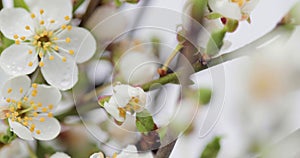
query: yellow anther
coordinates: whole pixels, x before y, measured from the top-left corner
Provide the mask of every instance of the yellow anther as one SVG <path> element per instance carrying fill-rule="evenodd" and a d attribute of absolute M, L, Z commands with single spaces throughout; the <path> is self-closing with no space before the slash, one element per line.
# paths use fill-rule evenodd
<path fill-rule="evenodd" d="M 32 121 L 33 120 L 32 117 L 29 117 L 29 120 Z"/>
<path fill-rule="evenodd" d="M 7 93 L 11 93 L 12 92 L 12 88 L 9 88 L 7 91 Z"/>
<path fill-rule="evenodd" d="M 12 99 L 8 98 L 7 97 L 6 102 L 10 103 L 8 102 L 11 102 L 11 100 Z"/>
<path fill-rule="evenodd" d="M 53 31 L 51 31 L 47 33 L 49 34 L 47 35 L 52 36 L 53 35 Z"/>
<path fill-rule="evenodd" d="M 54 60 L 54 56 L 50 55 L 52 56 L 49 56 L 49 60 Z"/>
<path fill-rule="evenodd" d="M 56 46 L 55 45 L 54 50 L 58 51 L 60 49 L 58 48 L 60 47 Z"/>
<path fill-rule="evenodd" d="M 31 96 L 35 97 L 37 94 L 33 92 L 32 91 Z"/>
<path fill-rule="evenodd" d="M 39 109 L 38 108 L 37 106 L 33 106 L 33 108 L 35 111 Z"/>
<path fill-rule="evenodd" d="M 117 158 L 117 153 L 114 153 L 112 157 L 113 158 Z"/>
<path fill-rule="evenodd" d="M 35 124 L 31 124 L 30 128 L 35 128 Z"/>
<path fill-rule="evenodd" d="M 44 14 L 44 10 L 42 9 L 40 9 L 40 14 Z"/>
<path fill-rule="evenodd" d="M 34 51 L 30 50 L 29 49 L 28 54 L 32 54 L 33 52 Z"/>
<path fill-rule="evenodd" d="M 12 99 L 11 101 L 12 103 L 16 103 L 16 100 Z"/>
<path fill-rule="evenodd" d="M 21 36 L 20 39 L 24 41 L 26 38 L 25 36 Z"/>
<path fill-rule="evenodd" d="M 25 121 L 28 121 L 29 119 L 26 115 L 24 118 Z"/>
<path fill-rule="evenodd" d="M 42 116 L 39 120 L 40 122 L 44 122 L 45 120 L 44 116 L 43 118 Z"/>
<path fill-rule="evenodd" d="M 44 20 L 41 20 L 40 23 L 40 25 L 44 25 L 45 24 Z"/>
<path fill-rule="evenodd" d="M 26 121 L 24 122 L 23 123 L 24 126 L 28 126 L 28 122 Z"/>
<path fill-rule="evenodd" d="M 53 39 L 54 41 L 58 40 L 58 37 L 54 37 Z"/>
<path fill-rule="evenodd" d="M 50 111 L 48 114 L 48 117 L 53 117 L 53 115 Z"/>
<path fill-rule="evenodd" d="M 26 31 L 27 30 L 30 30 L 30 26 L 26 25 L 28 26 L 25 26 Z"/>
<path fill-rule="evenodd" d="M 35 111 L 33 114 L 34 117 L 37 117 L 38 115 L 37 111 L 36 113 Z"/>
<path fill-rule="evenodd" d="M 42 62 L 39 62 L 39 66 L 42 67 L 44 66 L 44 62 L 40 61 Z"/>
<path fill-rule="evenodd" d="M 29 62 L 28 65 L 29 66 L 31 66 L 29 67 L 33 66 L 33 62 Z M 22 93 L 21 91 L 20 93 Z"/>
<path fill-rule="evenodd" d="M 69 54 L 72 55 L 74 54 L 74 50 L 69 50 Z"/>
<path fill-rule="evenodd" d="M 53 23 L 51 24 L 55 23 L 55 20 L 51 19 L 53 20 L 50 20 L 50 23 Z"/>
<path fill-rule="evenodd" d="M 10 113 L 7 113 L 5 114 L 8 119 L 10 117 Z"/>
<path fill-rule="evenodd" d="M 49 35 L 48 34 L 48 31 L 43 31 L 42 35 L 45 36 Z"/>
<path fill-rule="evenodd" d="M 43 56 L 43 52 L 41 52 L 38 54 L 41 59 Z"/>
<path fill-rule="evenodd" d="M 38 134 L 41 134 L 41 131 L 40 130 L 36 130 L 37 135 Z"/>
<path fill-rule="evenodd" d="M 39 35 L 34 35 L 34 39 L 38 40 L 40 37 Z"/>
<path fill-rule="evenodd" d="M 37 105 L 39 106 L 37 107 L 42 107 L 42 103 L 39 102 Z"/>
<path fill-rule="evenodd" d="M 33 125 L 35 124 L 33 124 L 31 125 L 30 129 L 31 132 L 34 132 L 35 126 L 32 126 Z"/>
<path fill-rule="evenodd" d="M 13 37 L 14 39 L 18 39 L 19 37 L 16 33 Z"/>
<path fill-rule="evenodd" d="M 24 97 L 23 99 L 24 101 L 28 101 L 28 97 Z"/>
<path fill-rule="evenodd" d="M 68 36 L 65 40 L 66 43 L 70 43 L 71 41 L 71 40 Z"/>
<path fill-rule="evenodd" d="M 70 26 L 69 24 L 67 27 L 67 31 L 68 29 L 70 31 L 72 28 L 71 24 Z"/>
<path fill-rule="evenodd" d="M 49 110 L 45 107 L 43 107 L 42 109 L 42 113 L 43 111 L 44 113 L 48 111 Z"/>
<path fill-rule="evenodd" d="M 18 109 L 21 109 L 22 104 L 20 103 L 18 103 L 17 106 Z"/>
<path fill-rule="evenodd" d="M 36 17 L 34 13 L 31 13 L 31 18 L 34 19 Z"/>
<path fill-rule="evenodd" d="M 37 43 L 38 48 L 39 47 L 41 47 L 41 43 L 42 44 L 39 40 Z"/>
<path fill-rule="evenodd" d="M 33 105 L 34 103 L 33 99 L 32 101 L 31 99 L 30 104 Z"/>
<path fill-rule="evenodd" d="M 17 118 L 18 122 L 21 122 L 23 120 L 19 117 Z"/>
<path fill-rule="evenodd" d="M 35 83 L 33 83 L 32 86 L 33 88 L 37 88 L 39 86 Z"/>
<path fill-rule="evenodd" d="M 51 105 L 48 105 L 49 110 L 52 110 L 54 106 L 52 105 L 54 104 L 49 104 Z"/>
<path fill-rule="evenodd" d="M 20 40 L 15 40 L 15 44 L 19 45 L 20 44 Z"/>
<path fill-rule="evenodd" d="M 14 112 L 15 110 L 15 109 L 12 105 L 9 110 L 11 111 L 9 112 Z"/>
<path fill-rule="evenodd" d="M 11 118 L 11 121 L 14 122 L 15 120 L 15 118 Z"/>
<path fill-rule="evenodd" d="M 67 61 L 66 57 L 62 57 L 62 61 L 65 62 Z"/>
<path fill-rule="evenodd" d="M 67 26 L 64 24 L 61 26 L 61 30 L 62 28 L 63 30 L 66 29 Z"/>
<path fill-rule="evenodd" d="M 64 18 L 66 21 L 70 20 L 70 17 L 69 16 L 65 16 Z"/>

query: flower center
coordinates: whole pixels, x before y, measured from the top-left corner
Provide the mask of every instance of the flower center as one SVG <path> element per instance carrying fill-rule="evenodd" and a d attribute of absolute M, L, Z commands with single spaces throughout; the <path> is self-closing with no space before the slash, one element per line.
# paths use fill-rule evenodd
<path fill-rule="evenodd" d="M 21 36 L 14 34 L 15 44 L 27 43 L 35 47 L 35 50 L 37 53 L 39 57 L 40 63 L 39 61 L 39 66 L 42 67 L 44 66 L 43 58 L 47 56 L 49 60 L 54 60 L 54 56 L 53 53 L 57 53 L 55 54 L 64 62 L 66 62 L 67 58 L 60 53 L 59 55 L 59 51 L 65 52 L 71 55 L 75 54 L 74 53 L 74 50 L 70 49 L 71 50 L 67 50 L 59 46 L 59 45 L 63 45 L 63 43 L 68 44 L 72 41 L 70 37 L 63 38 L 59 36 L 63 33 L 63 32 L 72 30 L 72 26 L 70 25 L 63 24 L 58 28 L 53 29 L 54 24 L 57 24 L 57 21 L 53 20 L 54 19 L 50 20 L 44 16 L 45 11 L 41 8 L 38 16 L 33 13 L 31 13 L 31 17 L 35 22 L 36 23 L 35 28 L 31 28 L 31 27 L 27 25 L 24 27 L 26 31 L 30 31 L 32 32 L 32 36 L 27 37 L 23 36 L 19 37 Z M 71 20 L 69 16 L 66 16 L 63 18 L 67 21 Z M 33 66 L 33 61 L 28 62 L 28 66 Z M 34 52 L 34 50 L 28 50 L 28 53 L 31 54 Z"/>
<path fill-rule="evenodd" d="M 49 111 L 53 109 L 53 105 L 48 105 L 48 107 L 43 106 L 42 103 L 38 102 L 34 102 L 32 99 L 30 102 L 27 96 L 24 97 L 18 101 L 8 98 L 6 98 L 6 102 L 10 104 L 7 108 L 1 109 L 0 113 L 4 115 L 0 118 L 5 119 L 9 119 L 13 122 L 17 122 L 23 125 L 28 128 L 31 132 L 35 132 L 38 134 L 42 133 L 41 132 L 38 128 L 37 130 L 35 125 L 32 121 L 33 119 L 37 119 L 41 122 L 45 122 L 45 117 L 41 117 L 37 118 L 40 113 L 47 113 L 48 111 L 48 117 L 53 117 L 53 114 Z M 38 85 L 34 84 L 32 85 L 33 89 L 31 92 L 31 94 L 34 98 L 37 94 L 37 86 Z M 10 87 L 7 92 L 10 93 L 14 90 Z M 19 92 L 23 94 L 23 90 L 21 87 L 19 91 Z"/>

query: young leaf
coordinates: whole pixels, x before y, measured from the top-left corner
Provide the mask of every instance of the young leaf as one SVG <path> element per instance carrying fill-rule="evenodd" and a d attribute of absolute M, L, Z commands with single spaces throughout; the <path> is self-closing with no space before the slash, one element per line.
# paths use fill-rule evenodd
<path fill-rule="evenodd" d="M 25 2 L 24 0 L 14 0 L 14 7 L 17 8 L 22 8 L 28 11 L 29 13 L 30 10 L 28 6 Z"/>
<path fill-rule="evenodd" d="M 223 45 L 223 40 L 226 34 L 227 30 L 227 28 L 225 27 L 221 30 L 219 30 L 212 33 L 207 45 L 206 50 L 206 55 L 207 53 L 210 57 L 215 55 L 218 54 L 219 51 Z"/>
<path fill-rule="evenodd" d="M 136 114 L 136 126 L 139 132 L 145 133 L 146 132 L 152 131 L 157 129 L 157 126 L 155 124 L 151 115 L 147 110 L 143 110 L 143 111 Z"/>
<path fill-rule="evenodd" d="M 203 154 L 199 157 L 201 158 L 216 158 L 221 147 L 220 144 L 221 137 L 218 136 L 216 137 L 209 143 L 207 145 L 202 153 Z"/>

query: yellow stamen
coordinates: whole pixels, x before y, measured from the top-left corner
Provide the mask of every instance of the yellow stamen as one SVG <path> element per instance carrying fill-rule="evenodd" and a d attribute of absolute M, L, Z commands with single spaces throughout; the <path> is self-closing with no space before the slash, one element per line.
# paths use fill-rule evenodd
<path fill-rule="evenodd" d="M 42 103 L 39 102 L 37 105 L 39 106 L 37 107 L 42 107 Z"/>
<path fill-rule="evenodd" d="M 7 93 L 11 93 L 12 92 L 12 88 L 9 88 L 7 91 Z"/>
<path fill-rule="evenodd" d="M 54 106 L 51 104 L 49 105 L 48 106 L 49 110 L 52 110 Z"/>
<path fill-rule="evenodd" d="M 61 30 L 62 28 L 63 30 L 66 29 L 67 26 L 64 24 L 61 26 Z"/>
<path fill-rule="evenodd" d="M 42 9 L 40 9 L 40 14 L 43 14 L 44 12 L 44 10 Z"/>
<path fill-rule="evenodd" d="M 35 83 L 33 83 L 32 86 L 33 88 L 37 88 L 38 85 Z"/>
<path fill-rule="evenodd" d="M 20 40 L 15 40 L 15 44 L 19 45 L 20 44 Z"/>
<path fill-rule="evenodd" d="M 69 32 L 72 28 L 72 26 L 70 25 L 69 26 L 68 24 L 67 29 Z"/>
<path fill-rule="evenodd" d="M 50 23 L 53 23 L 51 24 L 55 23 L 55 20 L 51 19 L 53 20 L 50 20 Z"/>
<path fill-rule="evenodd" d="M 20 39 L 24 41 L 26 38 L 27 37 L 24 36 L 20 37 Z"/>
<path fill-rule="evenodd" d="M 44 66 L 44 62 L 40 61 L 42 62 L 39 62 L 39 66 L 42 67 Z"/>
<path fill-rule="evenodd" d="M 43 118 L 42 116 L 40 119 L 40 122 L 44 122 L 45 120 L 44 116 Z"/>
<path fill-rule="evenodd" d="M 8 98 L 7 97 L 6 102 L 10 103 L 8 102 L 11 102 L 11 100 L 12 99 Z"/>
<path fill-rule="evenodd" d="M 37 135 L 38 134 L 41 134 L 41 131 L 40 130 L 36 130 Z"/>
<path fill-rule="evenodd" d="M 62 61 L 65 62 L 67 61 L 66 57 L 62 57 Z"/>
<path fill-rule="evenodd" d="M 43 57 L 43 53 L 41 51 L 39 54 L 40 59 L 41 58 Z"/>
<path fill-rule="evenodd" d="M 48 109 L 45 107 L 43 107 L 42 110 L 42 112 L 45 112 L 43 113 L 47 112 Z"/>
<path fill-rule="evenodd" d="M 66 43 L 70 43 L 71 41 L 71 40 L 68 36 L 65 40 Z"/>
<path fill-rule="evenodd" d="M 26 25 L 28 26 L 25 26 L 26 31 L 27 30 L 30 30 L 30 26 Z"/>
<path fill-rule="evenodd" d="M 29 49 L 28 54 L 32 54 L 32 52 L 34 51 L 30 50 Z"/>
<path fill-rule="evenodd" d="M 35 111 L 39 109 L 38 108 L 37 106 L 33 106 L 33 108 Z"/>
<path fill-rule="evenodd" d="M 16 33 L 13 37 L 14 39 L 18 39 L 19 37 Z"/>
<path fill-rule="evenodd" d="M 69 54 L 72 55 L 74 54 L 74 50 L 69 50 Z"/>
<path fill-rule="evenodd" d="M 48 117 L 53 117 L 53 115 L 50 111 L 48 114 Z"/>
<path fill-rule="evenodd" d="M 36 113 L 35 111 L 33 114 L 34 117 L 37 117 L 38 115 L 37 111 Z"/>
<path fill-rule="evenodd" d="M 52 56 L 49 56 L 49 60 L 54 60 L 54 56 L 50 55 Z"/>
<path fill-rule="evenodd" d="M 54 50 L 58 51 L 60 49 L 58 48 L 60 47 L 56 46 L 55 45 Z"/>
<path fill-rule="evenodd" d="M 24 97 L 23 99 L 24 101 L 28 101 L 28 97 Z"/>
<path fill-rule="evenodd" d="M 65 16 L 64 18 L 66 21 L 70 20 L 70 17 L 69 16 Z"/>
<path fill-rule="evenodd" d="M 11 111 L 9 112 L 14 112 L 15 110 L 15 109 L 12 105 L 9 110 Z"/>
<path fill-rule="evenodd" d="M 34 13 L 31 13 L 31 18 L 34 19 L 36 17 Z"/>
<path fill-rule="evenodd" d="M 32 67 L 30 66 L 33 66 L 33 62 L 29 62 L 28 65 L 28 66 Z"/>

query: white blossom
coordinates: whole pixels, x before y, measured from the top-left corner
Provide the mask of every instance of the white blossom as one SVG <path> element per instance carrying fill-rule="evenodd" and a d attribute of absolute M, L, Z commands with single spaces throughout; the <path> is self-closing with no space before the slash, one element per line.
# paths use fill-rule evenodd
<path fill-rule="evenodd" d="M 31 80 L 26 76 L 20 76 L 9 79 L 7 82 L 5 82 L 2 88 L 1 104 L 0 119 L 8 119 L 9 126 L 14 133 L 19 137 L 26 140 L 33 140 L 33 138 L 41 140 L 50 140 L 55 138 L 59 133 L 61 128 L 59 123 L 53 116 L 53 111 L 61 99 L 61 94 L 58 89 L 50 86 L 35 84 L 35 83 L 30 86 Z"/>
<path fill-rule="evenodd" d="M 218 13 L 225 17 L 238 20 L 244 20 L 248 19 L 249 15 L 251 12 L 255 7 L 259 0 L 209 0 L 208 2 L 210 7 L 213 11 L 214 12 Z"/>
<path fill-rule="evenodd" d="M 104 107 L 107 112 L 111 115 L 118 121 L 122 122 L 124 121 L 126 116 L 126 112 L 128 112 L 133 113 L 142 111 L 146 103 L 146 93 L 139 87 L 133 87 L 129 85 L 117 84 L 119 85 L 114 86 L 113 89 L 113 93 L 109 101 L 104 103 Z"/>
<path fill-rule="evenodd" d="M 34 3 L 29 4 L 30 13 L 21 8 L 5 8 L 0 11 L 0 29 L 4 36 L 15 41 L 15 43 L 3 51 L 0 57 L 0 66 L 8 73 L 15 76 L 20 75 L 30 74 L 39 66 L 46 81 L 50 84 L 62 90 L 66 90 L 72 88 L 78 79 L 78 71 L 76 63 L 83 63 L 92 57 L 96 49 L 96 42 L 90 32 L 83 28 L 69 25 L 72 15 L 72 5 L 70 0 L 59 0 L 47 1 L 33 0 Z"/>
<path fill-rule="evenodd" d="M 113 158 L 153 158 L 153 156 L 151 152 L 142 153 L 138 153 L 137 148 L 133 145 L 128 145 L 126 148 L 121 151 L 121 153 L 117 154 L 115 153 L 113 156 Z M 104 156 L 102 152 L 98 152 L 100 153 L 95 153 L 90 156 L 90 158 L 104 158 Z"/>

